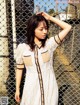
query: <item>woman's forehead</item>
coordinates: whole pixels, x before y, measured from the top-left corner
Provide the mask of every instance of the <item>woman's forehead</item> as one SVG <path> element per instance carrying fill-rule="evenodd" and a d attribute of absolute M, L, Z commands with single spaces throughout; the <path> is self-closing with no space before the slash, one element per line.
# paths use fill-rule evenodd
<path fill-rule="evenodd" d="M 40 23 L 39 21 L 38 27 L 47 27 L 47 25 L 45 21 L 41 21 Z"/>

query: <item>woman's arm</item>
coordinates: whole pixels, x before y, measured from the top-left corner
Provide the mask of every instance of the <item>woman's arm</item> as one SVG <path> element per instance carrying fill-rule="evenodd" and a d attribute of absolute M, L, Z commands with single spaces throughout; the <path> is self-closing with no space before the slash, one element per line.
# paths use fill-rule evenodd
<path fill-rule="evenodd" d="M 23 44 L 20 43 L 17 47 L 16 50 L 15 61 L 16 59 L 16 68 L 15 72 L 16 82 L 16 86 L 15 99 L 17 102 L 20 102 L 20 87 L 22 75 L 23 70 L 24 66 L 23 57 L 22 58 L 23 54 L 23 47 L 24 49 Z"/>
<path fill-rule="evenodd" d="M 71 29 L 71 25 L 70 25 L 67 23 L 58 19 L 51 16 L 50 15 L 49 20 L 53 22 L 62 28 L 62 31 L 58 34 L 60 35 L 56 35 L 55 38 L 58 43 L 60 43 L 60 39 L 62 41 Z"/>
<path fill-rule="evenodd" d="M 19 69 L 21 70 L 17 69 L 16 72 L 16 90 L 19 90 L 21 81 L 22 75 L 22 71 L 24 70 Z"/>
<path fill-rule="evenodd" d="M 24 70 L 19 69 L 21 70 L 17 69 L 16 72 L 16 89 L 15 96 L 15 100 L 18 102 L 20 102 L 20 86 L 22 75 L 22 71 Z"/>
<path fill-rule="evenodd" d="M 62 30 L 59 34 L 55 36 L 56 41 L 59 43 L 63 40 L 70 30 L 71 29 L 71 25 L 70 25 L 67 23 L 56 18 L 51 16 L 48 14 L 44 12 L 39 12 L 41 13 L 37 13 L 43 16 L 45 17 L 43 18 L 47 18 L 46 19 L 51 21 L 52 22 L 56 24 L 62 28 Z M 60 40 L 61 40 L 61 41 L 60 42 Z"/>

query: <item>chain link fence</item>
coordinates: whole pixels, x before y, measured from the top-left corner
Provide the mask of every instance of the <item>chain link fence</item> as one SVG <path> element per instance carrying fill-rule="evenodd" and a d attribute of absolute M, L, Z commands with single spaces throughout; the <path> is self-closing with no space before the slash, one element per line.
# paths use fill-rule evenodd
<path fill-rule="evenodd" d="M 55 17 L 67 22 L 68 23 L 72 25 L 72 28 L 67 37 L 65 38 L 63 43 L 58 47 L 54 53 L 54 68 L 58 84 L 59 90 L 59 105 L 80 105 L 80 0 L 0 0 L 0 105 L 18 105 L 15 100 L 14 98 L 15 90 L 15 53 L 17 44 L 22 43 L 26 41 L 26 35 L 27 21 L 29 18 L 29 17 L 38 12 L 43 11 L 44 11 Z M 52 36 L 58 34 L 60 30 L 60 27 L 50 22 L 50 26 L 49 35 Z M 25 67 L 24 69 L 23 76 L 21 84 L 21 97 L 22 95 L 22 91 L 24 83 L 25 71 L 26 73 Z"/>

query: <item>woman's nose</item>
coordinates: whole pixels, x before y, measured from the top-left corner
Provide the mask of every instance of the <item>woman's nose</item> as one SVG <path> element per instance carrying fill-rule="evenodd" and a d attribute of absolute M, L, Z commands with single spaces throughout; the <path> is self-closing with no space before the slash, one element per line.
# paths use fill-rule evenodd
<path fill-rule="evenodd" d="M 42 31 L 45 33 L 47 33 L 47 30 L 45 29 Z"/>

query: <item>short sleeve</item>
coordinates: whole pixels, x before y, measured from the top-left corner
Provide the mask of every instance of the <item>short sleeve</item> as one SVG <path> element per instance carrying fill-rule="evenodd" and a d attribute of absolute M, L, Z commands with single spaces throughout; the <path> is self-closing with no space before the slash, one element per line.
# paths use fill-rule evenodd
<path fill-rule="evenodd" d="M 50 37 L 48 40 L 48 45 L 52 50 L 53 51 L 58 47 L 58 43 L 55 41 L 54 37 Z"/>
<path fill-rule="evenodd" d="M 16 62 L 16 66 L 19 70 L 20 69 L 24 68 L 23 55 L 23 44 L 19 44 L 17 48 L 16 49 L 16 54 L 15 58 Z"/>

